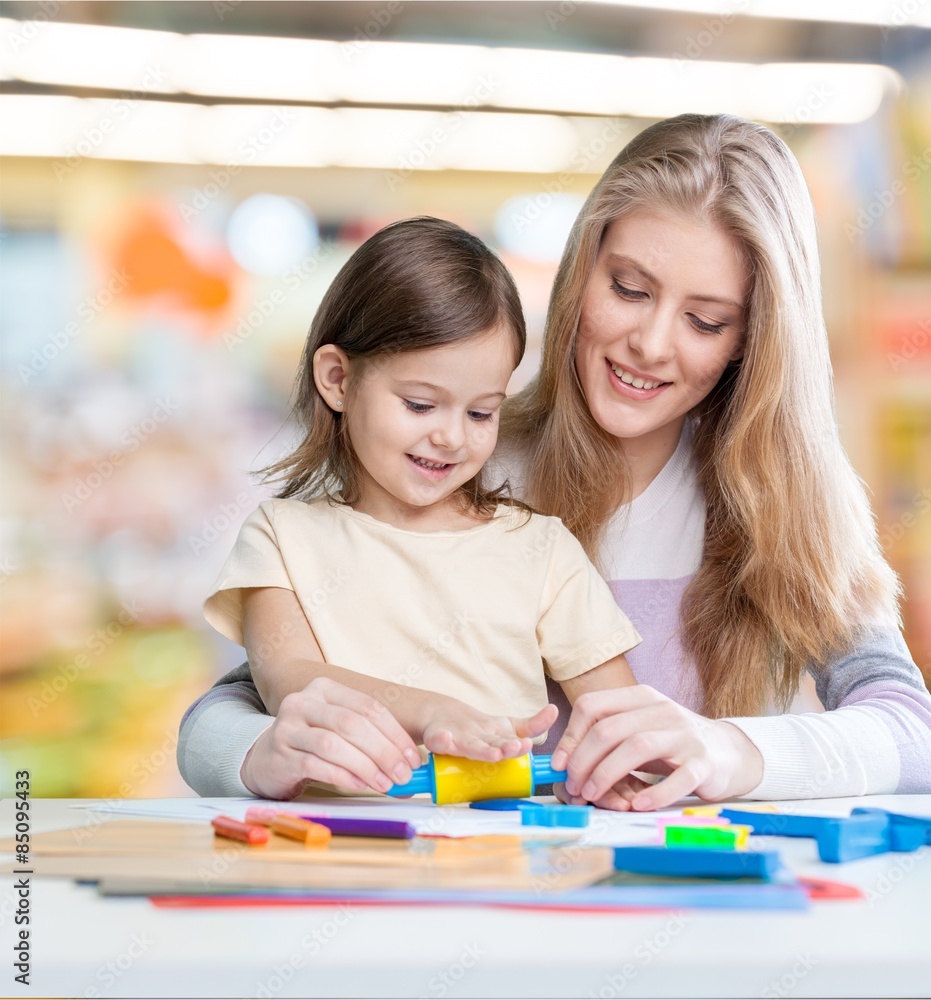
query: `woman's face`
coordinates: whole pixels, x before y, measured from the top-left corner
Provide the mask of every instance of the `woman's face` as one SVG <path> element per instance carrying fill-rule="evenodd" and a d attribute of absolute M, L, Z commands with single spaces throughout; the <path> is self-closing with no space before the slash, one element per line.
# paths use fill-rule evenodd
<path fill-rule="evenodd" d="M 742 356 L 749 282 L 746 267 L 737 242 L 719 226 L 686 216 L 638 212 L 613 221 L 606 229 L 584 297 L 576 344 L 576 368 L 591 415 L 604 430 L 620 439 L 668 445 L 677 441 L 686 415 L 716 385 L 728 362 Z"/>

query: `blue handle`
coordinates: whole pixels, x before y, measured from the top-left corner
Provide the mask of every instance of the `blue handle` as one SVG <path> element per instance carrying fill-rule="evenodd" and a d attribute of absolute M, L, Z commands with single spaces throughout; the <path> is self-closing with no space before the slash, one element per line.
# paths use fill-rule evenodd
<path fill-rule="evenodd" d="M 406 783 L 393 785 L 386 793 L 390 796 L 407 796 L 425 792 L 430 794 L 435 802 L 432 755 L 431 753 L 430 761 L 426 764 L 420 766 L 412 771 L 412 779 Z"/>

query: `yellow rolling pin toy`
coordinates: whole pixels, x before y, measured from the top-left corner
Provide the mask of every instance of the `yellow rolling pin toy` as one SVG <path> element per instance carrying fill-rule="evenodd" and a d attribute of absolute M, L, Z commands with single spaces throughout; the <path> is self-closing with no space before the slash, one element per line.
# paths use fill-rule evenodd
<path fill-rule="evenodd" d="M 430 754 L 428 762 L 415 769 L 409 782 L 392 786 L 387 794 L 393 796 L 405 796 L 428 792 L 434 803 L 439 805 L 507 798 L 519 798 L 533 795 L 538 784 L 566 781 L 566 772 L 552 770 L 551 755 L 537 755 L 529 754 L 496 762 L 480 761 L 439 754 Z"/>

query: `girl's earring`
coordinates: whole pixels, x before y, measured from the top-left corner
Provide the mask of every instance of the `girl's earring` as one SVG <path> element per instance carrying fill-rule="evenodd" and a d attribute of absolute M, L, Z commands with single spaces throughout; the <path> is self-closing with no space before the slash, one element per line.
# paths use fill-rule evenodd
<path fill-rule="evenodd" d="M 342 400 L 337 400 L 335 405 L 342 408 L 343 402 Z"/>

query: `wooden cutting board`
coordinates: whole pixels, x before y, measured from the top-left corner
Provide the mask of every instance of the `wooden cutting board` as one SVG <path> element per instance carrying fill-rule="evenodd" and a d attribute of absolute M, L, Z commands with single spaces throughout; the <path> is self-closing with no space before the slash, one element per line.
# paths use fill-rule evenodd
<path fill-rule="evenodd" d="M 35 875 L 84 879 L 131 878 L 201 885 L 204 892 L 232 887 L 419 888 L 524 888 L 546 893 L 593 884 L 613 871 L 613 851 L 609 848 L 580 848 L 573 841 L 529 843 L 518 837 L 497 835 L 466 838 L 416 838 L 408 841 L 368 838 L 333 837 L 326 848 L 310 847 L 274 834 L 266 845 L 252 846 L 215 836 L 209 823 L 177 823 L 112 820 L 93 828 L 80 827 L 33 835 L 30 865 Z M 13 851 L 13 840 L 0 840 L 0 851 Z M 20 866 L 9 863 L 0 869 L 8 873 Z"/>

